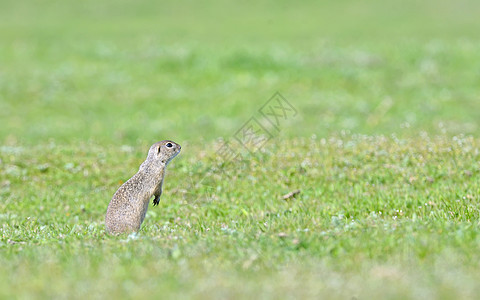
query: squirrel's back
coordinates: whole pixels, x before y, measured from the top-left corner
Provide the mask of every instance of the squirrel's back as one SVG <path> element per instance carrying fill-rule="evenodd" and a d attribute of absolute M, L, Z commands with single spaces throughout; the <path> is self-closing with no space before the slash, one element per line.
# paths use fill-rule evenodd
<path fill-rule="evenodd" d="M 138 231 L 145 216 L 151 194 L 149 195 L 142 183 L 142 174 L 139 172 L 122 185 L 113 196 L 108 206 L 105 221 L 106 228 L 108 233 L 113 234 L 124 232 Z"/>

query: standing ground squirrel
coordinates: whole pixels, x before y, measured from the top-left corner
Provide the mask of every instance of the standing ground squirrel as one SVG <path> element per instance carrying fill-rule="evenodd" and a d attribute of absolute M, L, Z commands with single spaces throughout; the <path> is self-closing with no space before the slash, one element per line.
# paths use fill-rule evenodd
<path fill-rule="evenodd" d="M 165 140 L 156 143 L 150 147 L 146 160 L 141 165 L 138 172 L 121 186 L 113 196 L 108 206 L 105 219 L 105 224 L 107 232 L 114 235 L 122 233 L 137 232 L 139 229 L 145 217 L 151 197 L 155 196 L 153 202 L 154 206 L 158 205 L 162 191 L 162 186 L 165 174 L 166 165 L 181 151 L 181 146 L 173 141 Z"/>

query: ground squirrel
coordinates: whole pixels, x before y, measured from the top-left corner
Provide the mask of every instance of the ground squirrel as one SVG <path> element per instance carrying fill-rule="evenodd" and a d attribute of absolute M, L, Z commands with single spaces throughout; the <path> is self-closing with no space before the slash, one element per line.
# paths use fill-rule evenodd
<path fill-rule="evenodd" d="M 173 141 L 165 140 L 156 143 L 150 147 L 146 160 L 141 164 L 137 173 L 120 187 L 113 196 L 108 206 L 105 219 L 105 224 L 107 232 L 114 235 L 122 233 L 136 232 L 139 230 L 147 211 L 150 199 L 154 196 L 153 205 L 158 205 L 162 191 L 162 186 L 165 174 L 166 165 L 181 151 L 181 146 Z"/>

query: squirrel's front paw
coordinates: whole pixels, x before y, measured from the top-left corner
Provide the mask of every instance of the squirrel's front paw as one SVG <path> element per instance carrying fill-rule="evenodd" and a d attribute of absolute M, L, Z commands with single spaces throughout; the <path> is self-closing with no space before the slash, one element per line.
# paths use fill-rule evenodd
<path fill-rule="evenodd" d="M 155 196 L 154 200 L 153 201 L 153 206 L 155 206 L 159 204 L 160 198 L 159 196 Z"/>

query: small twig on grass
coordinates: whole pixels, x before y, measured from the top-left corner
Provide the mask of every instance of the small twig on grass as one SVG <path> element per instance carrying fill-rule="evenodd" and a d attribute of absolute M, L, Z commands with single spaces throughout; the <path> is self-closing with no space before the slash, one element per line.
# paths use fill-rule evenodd
<path fill-rule="evenodd" d="M 291 200 L 292 198 L 296 198 L 297 195 L 300 194 L 301 190 L 300 189 L 296 189 L 298 190 L 295 190 L 284 195 L 282 197 L 283 200 Z"/>

